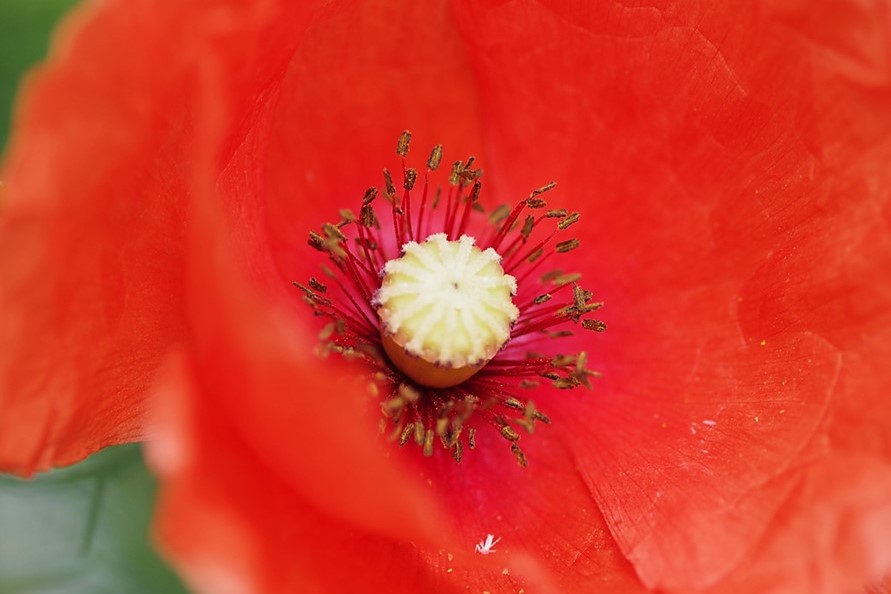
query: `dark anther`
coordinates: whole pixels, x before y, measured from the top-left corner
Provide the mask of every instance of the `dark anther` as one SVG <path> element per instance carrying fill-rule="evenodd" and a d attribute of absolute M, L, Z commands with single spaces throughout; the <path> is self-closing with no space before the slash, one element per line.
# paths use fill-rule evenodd
<path fill-rule="evenodd" d="M 470 194 L 470 199 L 472 203 L 476 203 L 479 199 L 480 194 L 481 190 L 481 184 L 479 181 L 475 181 Z"/>
<path fill-rule="evenodd" d="M 597 320 L 582 320 L 582 326 L 584 329 L 591 330 L 597 332 L 602 332 L 606 330 L 607 326 L 604 322 Z"/>
<path fill-rule="evenodd" d="M 528 462 L 525 455 L 517 444 L 513 443 L 511 446 L 511 450 L 520 466 L 525 468 L 528 464 Z"/>
<path fill-rule="evenodd" d="M 399 156 L 403 157 L 407 156 L 412 135 L 408 130 L 402 132 L 397 143 L 397 147 L 396 151 Z"/>
<path fill-rule="evenodd" d="M 436 145 L 433 149 L 429 158 L 428 157 L 427 165 L 428 169 L 432 171 L 438 169 L 442 159 L 443 153 L 443 149 L 442 145 Z"/>
<path fill-rule="evenodd" d="M 370 205 L 377 196 L 378 192 L 377 188 L 371 187 L 366 190 L 363 197 L 362 201 L 362 205 L 366 206 Z"/>
<path fill-rule="evenodd" d="M 392 202 L 393 198 L 396 194 L 396 190 L 389 170 L 385 168 L 383 172 L 385 183 L 385 198 Z"/>
<path fill-rule="evenodd" d="M 326 223 L 322 225 L 323 233 L 330 239 L 335 239 L 338 241 L 346 241 L 346 237 L 340 230 L 337 226 L 330 223 Z"/>
<path fill-rule="evenodd" d="M 314 290 L 323 293 L 327 293 L 327 286 L 320 282 L 315 278 L 311 277 L 308 282 L 309 286 Z"/>
<path fill-rule="evenodd" d="M 315 249 L 322 252 L 326 251 L 324 238 L 323 238 L 318 234 L 310 230 L 308 244 Z"/>
<path fill-rule="evenodd" d="M 360 213 L 360 221 L 362 225 L 367 228 L 370 228 L 375 225 L 376 219 L 375 213 L 373 208 L 370 204 L 362 206 Z"/>
<path fill-rule="evenodd" d="M 528 240 L 528 239 L 531 234 L 534 227 L 535 220 L 533 216 L 529 214 L 526 218 L 520 233 L 524 240 Z"/>
<path fill-rule="evenodd" d="M 511 210 L 509 206 L 502 204 L 493 210 L 489 217 L 489 222 L 493 224 L 499 223 L 507 218 L 510 214 Z"/>
<path fill-rule="evenodd" d="M 557 253 L 565 253 L 573 250 L 579 247 L 580 243 L 579 239 L 571 239 L 561 242 L 557 243 L 555 248 Z"/>
<path fill-rule="evenodd" d="M 533 198 L 537 196 L 553 189 L 557 184 L 553 181 L 535 190 L 530 193 L 530 198 Z"/>
<path fill-rule="evenodd" d="M 409 191 L 412 190 L 416 182 L 418 173 L 416 169 L 412 168 L 406 168 L 404 176 L 404 188 Z"/>
<path fill-rule="evenodd" d="M 520 436 L 513 428 L 508 425 L 503 425 L 500 430 L 501 434 L 504 438 L 509 440 L 514 441 L 518 440 Z"/>
<path fill-rule="evenodd" d="M 564 230 L 579 220 L 580 216 L 578 212 L 573 212 L 565 217 L 559 222 L 557 226 L 559 230 Z"/>

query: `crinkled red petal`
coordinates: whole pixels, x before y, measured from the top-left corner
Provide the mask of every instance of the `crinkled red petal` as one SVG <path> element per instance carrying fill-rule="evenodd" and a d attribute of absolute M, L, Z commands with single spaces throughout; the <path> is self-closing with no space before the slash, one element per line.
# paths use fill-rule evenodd
<path fill-rule="evenodd" d="M 770 529 L 756 547 L 746 553 L 735 571 L 706 591 L 715 594 L 742 594 L 754 591 L 806 591 L 818 594 L 832 594 L 842 592 L 886 592 L 878 587 L 891 565 L 891 545 L 886 536 L 891 528 L 891 512 L 887 503 L 891 498 L 891 478 L 888 473 L 886 460 L 859 453 L 855 455 L 831 455 L 808 467 L 794 483 L 789 495 L 777 512 Z M 764 486 L 762 490 L 787 489 L 788 478 L 784 476 Z"/>
<path fill-rule="evenodd" d="M 586 224 L 578 231 L 587 260 L 577 264 L 603 300 L 609 331 L 591 346 L 593 366 L 605 373 L 590 403 L 580 408 L 569 398 L 552 417 L 563 427 L 584 476 L 621 547 L 647 585 L 684 589 L 744 578 L 766 559 L 753 553 L 766 538 L 803 544 L 809 529 L 817 536 L 846 513 L 845 503 L 828 495 L 819 520 L 789 536 L 782 526 L 790 517 L 818 518 L 809 508 L 816 500 L 796 495 L 797 484 L 812 479 L 814 461 L 834 451 L 872 459 L 877 485 L 889 477 L 889 408 L 881 403 L 891 391 L 888 328 L 891 323 L 891 243 L 889 232 L 891 85 L 887 7 L 880 4 L 831 3 L 818 10 L 785 2 L 712 4 L 656 2 L 645 5 L 544 2 L 458 4 L 456 16 L 468 45 L 486 127 L 491 186 L 517 194 L 546 170 L 576 202 Z M 862 569 L 833 556 L 830 547 L 811 547 L 771 559 L 770 571 L 791 593 L 865 581 Z M 877 541 L 862 537 L 872 514 L 853 515 L 856 528 L 839 535 L 839 546 L 872 548 Z M 800 555 L 835 577 L 803 573 Z"/>
<path fill-rule="evenodd" d="M 182 288 L 183 240 L 191 125 L 180 106 L 189 87 L 185 57 L 192 47 L 190 33 L 178 20 L 182 15 L 173 9 L 157 10 L 152 28 L 145 24 L 137 4 L 112 10 L 78 10 L 68 21 L 55 42 L 51 59 L 29 80 L 21 100 L 2 173 L 4 198 L 0 235 L 0 400 L 0 468 L 24 474 L 76 461 L 104 446 L 137 439 L 143 435 L 144 395 L 161 356 L 186 333 Z"/>

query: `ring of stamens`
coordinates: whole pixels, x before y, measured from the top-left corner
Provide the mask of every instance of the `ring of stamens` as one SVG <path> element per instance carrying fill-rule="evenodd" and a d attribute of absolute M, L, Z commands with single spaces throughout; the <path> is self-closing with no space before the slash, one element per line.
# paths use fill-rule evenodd
<path fill-rule="evenodd" d="M 306 283 L 295 283 L 314 312 L 331 320 L 320 333 L 321 353 L 335 353 L 367 364 L 370 390 L 381 398 L 381 429 L 402 446 L 414 441 L 426 456 L 432 455 L 437 441 L 460 463 L 465 448 L 476 449 L 480 430 L 489 426 L 510 443 L 510 449 L 520 466 L 528 462 L 519 444 L 520 430 L 531 434 L 537 422 L 551 423 L 524 394 L 547 381 L 557 389 L 591 388 L 590 378 L 600 375 L 587 368 L 587 353 L 549 355 L 539 352 L 534 347 L 573 335 L 570 326 L 601 333 L 607 325 L 588 316 L 603 305 L 592 300 L 593 294 L 579 285 L 580 275 L 553 269 L 542 273 L 542 266 L 553 257 L 577 249 L 581 243 L 574 237 L 557 242 L 557 237 L 579 221 L 579 213 L 548 208 L 543 195 L 554 188 L 553 182 L 538 189 L 512 207 L 501 206 L 493 210 L 484 221 L 480 221 L 480 169 L 473 169 L 474 157 L 452 164 L 447 191 L 431 190 L 430 177 L 440 166 L 443 154 L 441 145 L 434 148 L 427 162 L 418 205 L 414 204 L 419 173 L 405 164 L 411 136 L 406 131 L 397 142 L 397 153 L 402 161 L 402 195 L 385 168 L 383 195 L 389 207 L 381 211 L 375 208 L 379 191 L 371 187 L 364 195 L 358 217 L 349 210 L 341 210 L 339 221 L 322 225 L 320 232 L 310 232 L 309 245 L 327 256 L 334 268 L 322 267 L 329 281 L 312 278 Z M 458 241 L 472 226 L 479 250 L 498 252 L 503 272 L 517 281 L 514 303 L 519 313 L 510 329 L 510 341 L 485 364 L 454 385 L 432 385 L 407 373 L 399 357 L 418 358 L 407 340 L 399 339 L 385 316 L 378 317 L 382 276 L 389 262 L 398 260 L 400 247 L 441 232 L 449 242 Z M 473 368 L 472 356 L 464 363 Z"/>

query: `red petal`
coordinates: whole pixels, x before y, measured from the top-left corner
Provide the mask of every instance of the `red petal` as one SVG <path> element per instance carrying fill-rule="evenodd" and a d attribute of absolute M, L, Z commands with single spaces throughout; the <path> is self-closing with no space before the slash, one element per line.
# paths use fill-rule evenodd
<path fill-rule="evenodd" d="M 488 533 L 501 538 L 492 557 L 499 563 L 521 552 L 531 556 L 555 584 L 557 592 L 587 592 L 631 594 L 646 591 L 619 550 L 579 471 L 575 458 L 565 443 L 566 427 L 556 425 L 552 427 L 540 427 L 534 435 L 522 438 L 522 446 L 530 461 L 527 469 L 519 467 L 510 454 L 508 445 L 497 432 L 483 429 L 479 432 L 477 450 L 467 451 L 459 467 L 447 456 L 418 459 L 418 467 L 438 491 L 449 494 L 446 508 L 450 522 L 468 550 Z M 514 593 L 525 585 L 528 592 L 534 591 L 510 574 L 495 574 L 473 582 L 487 589 L 496 585 Z"/>
<path fill-rule="evenodd" d="M 189 149 L 179 106 L 184 70 L 180 52 L 188 53 L 190 44 L 170 22 L 178 16 L 169 10 L 155 15 L 161 25 L 152 31 L 143 26 L 139 10 L 82 10 L 72 17 L 56 44 L 51 61 L 31 80 L 25 92 L 2 175 L 6 193 L 0 232 L 0 297 L 2 349 L 0 372 L 0 467 L 25 474 L 54 465 L 71 463 L 104 446 L 140 438 L 143 395 L 160 355 L 184 334 L 181 276 L 183 222 L 186 191 L 182 173 Z"/>
<path fill-rule="evenodd" d="M 141 438 L 145 390 L 162 355 L 186 334 L 182 294 L 182 237 L 192 173 L 188 167 L 207 147 L 195 128 L 205 118 L 231 115 L 237 124 L 229 137 L 212 139 L 214 157 L 224 159 L 251 124 L 250 118 L 238 119 L 282 72 L 313 15 L 326 15 L 328 8 L 293 3 L 223 6 L 217 2 L 164 3 L 135 1 L 87 7 L 76 14 L 61 35 L 50 61 L 33 79 L 24 95 L 3 173 L 5 201 L 0 231 L 0 265 L 5 283 L 0 289 L 2 365 L 0 369 L 0 403 L 5 412 L 0 425 L 0 467 L 24 474 L 78 460 L 103 446 Z M 226 114 L 217 113 L 222 104 L 206 96 L 195 96 L 196 78 L 209 78 L 224 60 L 233 101 Z"/>
<path fill-rule="evenodd" d="M 394 147 L 401 130 L 410 129 L 414 137 L 409 159 L 421 166 L 435 143 L 445 145 L 444 169 L 453 161 L 484 150 L 472 76 L 446 2 L 409 3 L 365 2 L 314 25 L 293 57 L 273 100 L 263 107 L 262 144 L 266 152 L 260 163 L 262 188 L 266 202 L 265 222 L 281 274 L 287 281 L 319 273 L 314 259 L 306 257 L 306 233 L 324 221 L 336 219 L 340 208 L 356 209 L 366 188 L 382 184 L 381 168 L 398 166 Z"/>
<path fill-rule="evenodd" d="M 331 491 L 332 503 L 304 497 L 308 484 L 296 489 L 266 456 L 245 440 L 236 418 L 218 404 L 213 396 L 196 383 L 191 364 L 179 359 L 168 371 L 163 387 L 165 403 L 165 435 L 152 445 L 152 454 L 165 479 L 161 499 L 158 531 L 165 549 L 196 591 L 217 594 L 221 592 L 342 592 L 385 591 L 392 592 L 445 591 L 432 574 L 422 569 L 413 546 L 401 539 L 383 536 L 350 519 L 328 513 L 330 507 L 351 497 L 353 505 L 349 509 L 374 517 L 384 512 L 398 512 L 392 506 L 404 498 L 384 502 L 387 510 L 378 507 L 382 497 L 394 495 L 384 474 L 384 493 L 354 474 L 348 455 L 339 460 L 331 448 L 354 445 L 317 440 L 318 436 L 301 436 L 306 428 L 297 429 L 294 449 L 287 452 L 306 465 L 329 464 L 324 475 L 339 474 L 343 490 Z M 404 516 L 390 515 L 391 528 L 394 532 L 408 523 L 408 534 L 413 534 L 410 510 Z M 295 451 L 308 438 L 313 438 L 312 448 Z M 326 476 L 318 477 L 322 486 L 331 487 Z"/>
<path fill-rule="evenodd" d="M 576 196 L 585 224 L 578 232 L 590 260 L 579 264 L 596 296 L 606 300 L 607 335 L 589 344 L 595 366 L 605 374 L 590 405 L 553 414 L 555 424 L 574 427 L 566 432 L 611 530 L 647 585 L 675 587 L 706 586 L 737 568 L 743 577 L 753 566 L 740 564 L 766 534 L 781 539 L 776 513 L 806 516 L 813 500 L 797 498 L 781 508 L 802 475 L 787 470 L 804 465 L 827 445 L 887 456 L 891 421 L 882 402 L 891 389 L 887 327 L 891 321 L 889 218 L 889 104 L 887 9 L 880 6 L 833 5 L 830 11 L 758 9 L 747 3 L 712 5 L 659 2 L 648 5 L 541 2 L 462 6 L 455 13 L 469 45 L 488 134 L 490 181 L 512 195 L 553 176 L 567 195 Z M 857 585 L 865 578 L 850 564 L 823 556 L 817 563 L 836 563 L 840 580 Z M 772 575 L 798 576 L 794 554 L 773 559 Z M 813 583 L 792 579 L 793 591 L 809 592 Z M 845 534 L 847 547 L 863 535 Z"/>
<path fill-rule="evenodd" d="M 741 562 L 738 570 L 708 591 L 717 594 L 746 594 L 750 592 L 788 592 L 805 591 L 815 594 L 833 594 L 841 592 L 863 592 L 865 582 L 878 583 L 886 574 L 891 561 L 891 548 L 887 536 L 891 531 L 891 479 L 887 461 L 861 456 L 831 456 L 807 469 L 777 513 L 773 526 L 755 549 L 751 550 Z M 772 490 L 777 484 L 770 484 L 765 487 Z M 864 576 L 858 580 L 852 576 Z"/>

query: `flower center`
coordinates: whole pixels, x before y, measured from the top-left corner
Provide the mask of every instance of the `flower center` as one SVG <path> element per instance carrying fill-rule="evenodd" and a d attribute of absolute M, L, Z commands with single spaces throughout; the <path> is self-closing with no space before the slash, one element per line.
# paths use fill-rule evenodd
<path fill-rule="evenodd" d="M 569 327 L 601 333 L 607 325 L 587 316 L 603 305 L 578 283 L 582 275 L 542 265 L 581 246 L 578 238 L 556 239 L 579 221 L 579 214 L 562 209 L 548 209 L 543 195 L 556 185 L 548 183 L 511 207 L 503 204 L 482 217 L 480 170 L 473 168 L 474 157 L 452 164 L 447 190 L 431 189 L 430 177 L 439 167 L 443 154 L 441 145 L 432 150 L 419 192 L 419 172 L 405 165 L 411 134 L 404 132 L 395 151 L 402 160 L 402 192 L 398 192 L 389 171 L 384 170 L 384 209 L 376 208 L 378 189 L 366 190 L 358 217 L 348 209 L 341 210 L 339 221 L 322 225 L 321 232 L 309 232 L 309 246 L 326 255 L 332 267 L 322 266 L 328 281 L 312 278 L 305 284 L 294 282 L 315 314 L 331 320 L 320 332 L 321 354 L 334 353 L 362 364 L 373 396 L 380 399 L 382 433 L 401 446 L 415 442 L 426 457 L 432 455 L 437 441 L 460 463 L 465 447 L 473 449 L 490 434 L 507 441 L 516 462 L 525 467 L 528 459 L 519 445 L 520 431 L 532 434 L 537 423 L 550 424 L 550 419 L 537 408 L 531 398 L 549 398 L 555 389 L 591 388 L 590 378 L 599 375 L 587 368 L 587 351 L 566 355 L 564 340 L 575 334 Z"/>
<path fill-rule="evenodd" d="M 480 370 L 509 339 L 511 326 L 517 319 L 519 311 L 510 298 L 517 292 L 516 278 L 504 273 L 500 263 L 501 257 L 491 247 L 483 251 L 475 246 L 473 238 L 463 234 L 458 241 L 449 241 L 445 233 L 436 233 L 421 243 L 410 241 L 402 247 L 403 256 L 385 263 L 383 279 L 374 300 L 381 323 L 382 346 L 393 364 L 417 383 L 427 387 L 442 388 L 461 384 Z"/>

